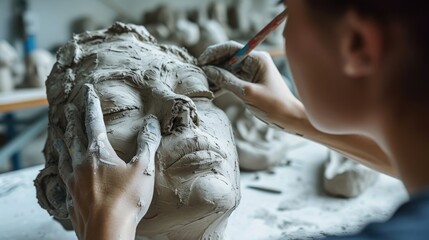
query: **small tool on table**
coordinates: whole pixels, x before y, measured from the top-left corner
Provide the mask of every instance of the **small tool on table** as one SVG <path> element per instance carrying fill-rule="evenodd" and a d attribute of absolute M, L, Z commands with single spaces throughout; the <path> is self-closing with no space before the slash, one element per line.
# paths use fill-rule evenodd
<path fill-rule="evenodd" d="M 254 48 L 255 48 L 268 37 L 270 33 L 271 33 L 279 27 L 282 22 L 286 19 L 287 15 L 287 8 L 278 15 L 260 31 L 251 39 L 247 43 L 243 48 L 236 52 L 234 56 L 225 64 L 225 68 L 226 68 L 235 72 L 239 67 L 241 63 Z"/>

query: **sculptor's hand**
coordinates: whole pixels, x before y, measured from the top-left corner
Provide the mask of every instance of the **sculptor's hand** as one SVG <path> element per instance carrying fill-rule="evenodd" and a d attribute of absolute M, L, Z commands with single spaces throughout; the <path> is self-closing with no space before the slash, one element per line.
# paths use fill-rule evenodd
<path fill-rule="evenodd" d="M 159 123 L 155 117 L 151 116 L 144 119 L 144 125 L 138 136 L 138 143 L 136 155 L 130 162 L 126 163 L 118 157 L 108 140 L 99 99 L 91 85 L 86 85 L 87 92 L 86 96 L 85 123 L 88 140 L 88 147 L 83 144 L 80 136 L 85 136 L 79 116 L 79 112 L 75 105 L 69 103 L 65 108 L 66 118 L 68 122 L 63 141 L 59 140 L 54 143 L 59 155 L 59 170 L 70 194 L 67 200 L 70 204 L 69 212 L 75 231 L 80 239 L 134 239 L 137 225 L 147 211 L 152 200 L 154 185 L 154 163 L 155 153 L 159 145 L 161 136 Z"/>
<path fill-rule="evenodd" d="M 247 107 L 254 115 L 268 123 L 274 124 L 278 126 L 282 125 L 288 117 L 295 119 L 300 117 L 303 113 L 302 105 L 293 95 L 288 88 L 282 77 L 268 53 L 259 51 L 254 51 L 243 61 L 241 66 L 235 74 L 223 68 L 219 67 L 225 63 L 239 50 L 244 46 L 234 41 L 227 42 L 211 46 L 198 58 L 199 64 L 202 68 L 210 81 L 219 87 L 230 91 L 243 100 Z"/>

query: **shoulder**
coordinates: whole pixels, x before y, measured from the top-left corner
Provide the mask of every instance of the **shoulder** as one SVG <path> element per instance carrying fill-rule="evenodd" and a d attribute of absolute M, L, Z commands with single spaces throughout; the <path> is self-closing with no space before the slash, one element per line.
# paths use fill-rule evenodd
<path fill-rule="evenodd" d="M 411 239 L 416 240 L 424 240 L 429 239 L 429 190 L 413 198 L 408 202 L 402 205 L 388 221 L 381 223 L 371 223 L 358 234 L 349 236 L 327 238 L 334 240 L 348 239 L 349 240 L 380 240 L 384 239 L 395 240 L 407 240 Z"/>

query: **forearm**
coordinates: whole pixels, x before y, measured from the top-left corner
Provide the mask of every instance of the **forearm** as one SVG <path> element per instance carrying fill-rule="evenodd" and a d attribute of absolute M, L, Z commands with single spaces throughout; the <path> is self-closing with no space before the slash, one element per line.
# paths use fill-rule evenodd
<path fill-rule="evenodd" d="M 324 133 L 318 130 L 312 125 L 307 117 L 304 107 L 301 107 L 300 113 L 291 119 L 290 115 L 281 119 L 276 123 L 289 132 L 295 134 L 299 135 L 311 140 L 322 144 L 336 151 L 369 167 L 394 177 L 397 177 L 397 173 L 395 172 L 394 167 L 385 152 L 372 140 L 364 136 L 358 135 L 335 135 Z"/>

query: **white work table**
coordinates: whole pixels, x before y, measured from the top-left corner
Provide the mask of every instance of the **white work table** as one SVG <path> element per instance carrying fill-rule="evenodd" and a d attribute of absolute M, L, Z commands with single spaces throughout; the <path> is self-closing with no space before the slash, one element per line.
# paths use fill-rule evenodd
<path fill-rule="evenodd" d="M 327 154 L 327 149 L 317 144 L 305 141 L 301 146 L 290 151 L 288 158 L 292 160 L 292 164 L 276 168 L 271 172 L 263 172 L 257 173 L 242 172 L 241 179 L 242 199 L 240 205 L 230 218 L 226 233 L 226 238 L 231 240 L 240 239 L 254 240 L 273 239 L 306 239 L 310 237 L 321 237 L 331 234 L 348 233 L 355 232 L 365 226 L 367 222 L 387 219 L 400 204 L 407 200 L 407 196 L 404 187 L 399 181 L 383 175 L 378 179 L 377 183 L 357 198 L 351 199 L 340 199 L 327 196 L 321 189 L 321 165 Z M 76 239 L 74 232 L 67 232 L 42 209 L 37 203 L 33 180 L 42 166 L 37 166 L 30 168 L 0 175 L 0 239 L 5 240 L 57 239 L 61 240 Z M 249 185 L 258 186 L 267 186 L 281 190 L 280 194 L 266 192 L 248 188 Z"/>

